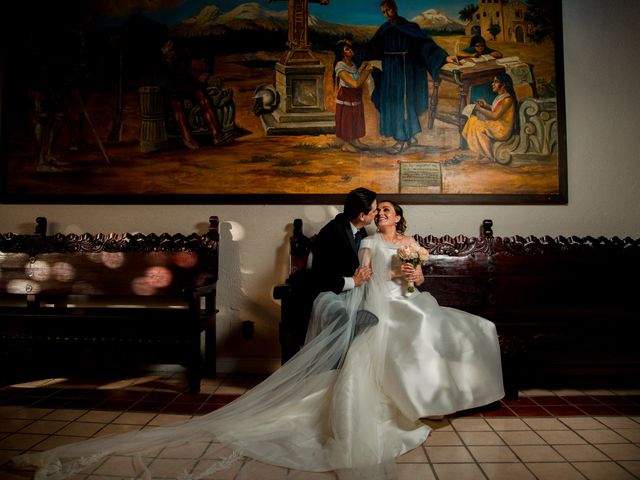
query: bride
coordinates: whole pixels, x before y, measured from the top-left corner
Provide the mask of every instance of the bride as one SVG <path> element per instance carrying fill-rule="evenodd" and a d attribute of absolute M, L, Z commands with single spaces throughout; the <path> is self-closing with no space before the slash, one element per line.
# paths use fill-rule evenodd
<path fill-rule="evenodd" d="M 42 452 L 25 454 L 14 458 L 14 464 L 37 467 L 35 479 L 63 479 L 80 472 L 90 473 L 110 462 L 127 467 L 119 478 L 166 478 L 168 474 L 160 469 L 170 459 L 174 478 L 194 480 L 213 477 L 216 471 L 238 467 L 237 462 L 257 461 L 303 471 L 335 471 L 340 479 L 386 480 L 395 478 L 395 458 L 424 442 L 431 430 L 420 418 L 444 415 L 493 402 L 503 397 L 500 355 L 495 326 L 489 321 L 462 311 L 439 306 L 434 298 L 427 292 L 408 292 L 407 282 L 424 283 L 423 271 L 399 260 L 397 252 L 401 246 L 416 244 L 414 239 L 404 235 L 406 226 L 401 207 L 389 201 L 380 201 L 376 220 L 378 233 L 364 239 L 359 252 L 361 263 L 371 265 L 374 275 L 365 287 L 338 294 L 324 291 L 315 301 L 305 344 L 301 351 L 263 382 L 230 404 L 207 415 L 156 428 L 91 439 Z M 379 318 L 377 324 L 361 332 L 356 330 L 356 313 L 364 308 Z M 184 454 L 184 444 L 200 447 L 201 454 L 197 459 Z"/>

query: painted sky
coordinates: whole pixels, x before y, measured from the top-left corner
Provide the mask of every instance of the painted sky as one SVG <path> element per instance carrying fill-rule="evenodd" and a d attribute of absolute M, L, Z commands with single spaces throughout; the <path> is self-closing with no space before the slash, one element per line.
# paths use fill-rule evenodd
<path fill-rule="evenodd" d="M 203 8 L 208 5 L 217 5 L 222 11 L 229 11 L 247 0 L 186 0 L 174 7 L 166 7 L 167 4 L 176 4 L 175 0 L 165 2 L 159 1 L 151 2 L 144 0 L 138 1 L 130 0 L 125 3 L 128 8 L 127 15 L 136 12 L 172 27 L 178 22 L 195 15 Z M 312 14 L 324 20 L 346 24 L 361 25 L 380 25 L 384 21 L 379 8 L 379 0 L 330 0 L 330 4 L 325 6 L 310 3 L 310 10 Z M 396 0 L 400 15 L 410 19 L 419 13 L 431 8 L 437 9 L 445 13 L 454 20 L 458 20 L 458 13 L 466 4 L 477 3 L 473 0 Z M 270 3 L 266 0 L 259 0 L 255 2 L 264 7 L 275 10 L 287 9 L 287 1 L 274 1 Z M 122 8 L 124 1 L 110 3 L 113 5 L 118 4 Z M 118 14 L 124 13 L 120 7 Z M 109 5 L 109 1 L 102 4 Z"/>

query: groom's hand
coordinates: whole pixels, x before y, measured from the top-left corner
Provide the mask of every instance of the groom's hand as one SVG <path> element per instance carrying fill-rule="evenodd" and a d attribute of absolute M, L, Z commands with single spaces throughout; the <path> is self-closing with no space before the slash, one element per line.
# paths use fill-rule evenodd
<path fill-rule="evenodd" d="M 367 282 L 370 278 L 373 272 L 371 266 L 362 266 L 357 268 L 353 276 L 355 286 L 357 287 Z"/>

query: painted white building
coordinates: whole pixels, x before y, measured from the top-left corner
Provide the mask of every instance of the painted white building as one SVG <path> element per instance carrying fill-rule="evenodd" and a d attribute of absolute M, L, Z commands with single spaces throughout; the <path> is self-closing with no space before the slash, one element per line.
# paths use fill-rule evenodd
<path fill-rule="evenodd" d="M 503 0 L 478 0 L 478 10 L 474 13 L 472 21 L 464 28 L 467 35 L 472 36 L 479 28 L 479 33 L 488 40 L 493 40 L 518 43 L 530 43 L 527 33 L 531 27 L 530 23 L 525 21 L 525 13 L 528 7 L 524 2 L 517 0 L 507 2 Z M 497 24 L 500 28 L 500 32 L 494 37 L 489 33 L 489 29 L 492 24 Z"/>

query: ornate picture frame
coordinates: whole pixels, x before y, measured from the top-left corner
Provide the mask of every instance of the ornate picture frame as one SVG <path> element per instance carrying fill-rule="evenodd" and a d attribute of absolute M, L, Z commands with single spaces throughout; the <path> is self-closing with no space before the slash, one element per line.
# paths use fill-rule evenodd
<path fill-rule="evenodd" d="M 561 2 L 552 0 L 397 0 L 396 16 L 377 1 L 363 0 L 221 0 L 210 3 L 199 0 L 148 2 L 101 2 L 74 0 L 64 7 L 38 0 L 25 0 L 3 17 L 1 145 L 2 203 L 173 204 L 340 204 L 346 192 L 361 185 L 406 204 L 562 204 L 568 202 Z M 345 44 L 353 51 L 345 58 Z"/>

